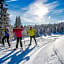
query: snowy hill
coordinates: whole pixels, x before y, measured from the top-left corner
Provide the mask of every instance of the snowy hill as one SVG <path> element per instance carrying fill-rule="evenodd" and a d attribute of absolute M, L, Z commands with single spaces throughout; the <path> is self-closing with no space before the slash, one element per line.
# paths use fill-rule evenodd
<path fill-rule="evenodd" d="M 27 46 L 29 45 L 29 38 L 27 38 L 23 39 L 23 45 L 24 51 L 20 50 L 22 49 L 8 51 L 5 50 L 9 50 L 8 49 L 7 42 L 6 44 L 5 42 L 6 46 L 4 47 L 2 47 L 1 43 L 0 46 L 0 64 L 43 64 L 41 63 L 46 64 L 64 64 L 64 53 L 63 55 L 64 51 L 63 53 L 64 49 L 64 42 L 63 44 L 64 40 L 64 36 L 60 35 L 51 35 L 53 36 L 48 36 L 44 37 L 44 36 L 37 38 L 38 46 L 35 46 L 34 40 L 33 42 L 32 40 L 32 45 L 31 46 Z M 12 41 L 11 44 L 11 48 L 8 48 L 10 49 L 13 48 L 11 49 L 15 48 L 16 42 L 17 41 Z M 7 52 L 3 52 L 5 51 L 6 51 Z"/>

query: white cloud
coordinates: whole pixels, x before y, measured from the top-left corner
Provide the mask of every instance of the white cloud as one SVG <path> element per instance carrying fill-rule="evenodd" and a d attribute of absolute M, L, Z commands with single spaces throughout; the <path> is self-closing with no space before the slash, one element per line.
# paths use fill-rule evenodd
<path fill-rule="evenodd" d="M 47 16 L 49 12 L 50 12 L 58 5 L 56 1 L 52 3 L 48 4 L 44 4 L 44 2 L 48 1 L 46 0 L 37 0 L 35 1 L 37 2 L 33 3 L 27 7 L 25 8 L 20 9 L 23 10 L 28 10 L 24 13 L 22 13 L 18 11 L 19 12 L 15 11 L 17 12 L 11 11 L 8 12 L 12 15 L 9 17 L 13 19 L 14 22 L 15 20 L 15 16 L 19 16 L 20 14 L 22 22 L 22 23 L 26 23 L 29 24 L 27 23 L 34 24 L 48 24 L 50 19 L 49 20 L 50 16 L 48 18 Z M 12 1 L 14 0 L 10 0 Z"/>
<path fill-rule="evenodd" d="M 47 4 L 46 5 L 50 11 L 56 10 L 54 8 L 58 6 L 59 5 L 57 1 L 54 1 L 54 2 Z"/>
<path fill-rule="evenodd" d="M 59 20 L 58 23 L 64 22 L 64 20 Z"/>
<path fill-rule="evenodd" d="M 10 24 L 12 24 L 12 26 L 15 22 L 16 15 L 17 16 L 21 15 L 20 14 L 20 12 L 16 11 L 8 10 L 9 15 L 10 13 L 9 19 L 10 17 Z"/>
<path fill-rule="evenodd" d="M 23 17 L 24 22 L 29 22 L 37 24 L 44 24 L 45 22 L 45 24 L 49 23 L 50 18 L 49 20 L 47 16 L 48 14 L 48 13 L 52 11 L 52 9 L 53 9 L 57 6 L 57 2 L 54 2 L 50 4 L 45 4 L 41 3 L 46 1 L 48 0 L 42 0 L 44 1 L 41 0 L 42 2 L 39 2 L 37 1 L 29 6 L 29 7 L 26 8 L 28 11 L 23 15 L 24 19 Z"/>
<path fill-rule="evenodd" d="M 37 17 L 41 18 L 49 12 L 47 7 L 46 6 L 41 4 L 42 3 L 37 4 L 39 3 L 36 3 L 32 5 L 31 4 L 30 9 L 27 13 L 33 15 L 37 16 Z"/>
<path fill-rule="evenodd" d="M 9 0 L 12 1 L 18 1 L 16 0 Z"/>
<path fill-rule="evenodd" d="M 39 2 L 43 2 L 42 3 L 49 1 L 47 0 L 37 0 L 35 1 L 39 3 Z"/>
<path fill-rule="evenodd" d="M 10 0 L 8 1 L 5 2 L 12 2 L 17 1 L 19 0 Z"/>
<path fill-rule="evenodd" d="M 55 14 L 59 15 L 60 13 L 64 13 L 64 9 L 58 9 L 60 10 L 55 10 L 51 11 L 54 13 L 51 14 Z"/>
<path fill-rule="evenodd" d="M 37 4 L 39 3 L 35 3 L 31 5 L 27 8 L 28 10 L 23 16 L 26 20 L 26 21 L 30 20 L 28 21 L 31 22 L 32 24 L 32 22 L 40 24 L 43 17 L 49 12 L 47 7 L 44 5 L 42 5 L 42 3 Z"/>

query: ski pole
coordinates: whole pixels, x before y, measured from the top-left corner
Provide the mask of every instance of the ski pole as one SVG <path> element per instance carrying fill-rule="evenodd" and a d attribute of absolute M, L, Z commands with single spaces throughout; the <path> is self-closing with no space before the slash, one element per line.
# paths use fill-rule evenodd
<path fill-rule="evenodd" d="M 26 49 L 25 42 L 24 36 L 23 34 L 24 45 L 24 51 Z"/>

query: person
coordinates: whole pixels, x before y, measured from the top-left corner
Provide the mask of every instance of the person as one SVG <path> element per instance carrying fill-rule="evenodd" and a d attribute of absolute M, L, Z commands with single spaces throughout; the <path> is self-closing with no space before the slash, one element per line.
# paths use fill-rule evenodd
<path fill-rule="evenodd" d="M 19 40 L 20 42 L 21 49 L 23 47 L 22 44 L 22 40 L 21 42 L 22 38 L 22 34 L 21 34 L 23 30 L 23 28 L 21 28 L 18 26 L 17 25 L 15 30 L 14 28 L 13 31 L 15 34 L 17 39 L 16 48 L 17 50 L 18 46 Z"/>
<path fill-rule="evenodd" d="M 2 39 L 3 46 L 5 46 L 4 41 L 6 38 L 7 40 L 7 42 L 10 49 L 11 44 L 10 46 L 9 39 L 9 32 L 8 34 L 9 30 L 5 28 L 6 29 L 2 29 L 2 30 L 5 34 L 5 35 Z"/>
<path fill-rule="evenodd" d="M 31 34 L 30 35 L 30 44 L 28 45 L 31 45 L 32 39 L 32 37 L 35 41 L 36 46 L 37 44 L 35 37 L 35 34 L 36 30 L 31 27 L 30 28 L 27 33 Z"/>

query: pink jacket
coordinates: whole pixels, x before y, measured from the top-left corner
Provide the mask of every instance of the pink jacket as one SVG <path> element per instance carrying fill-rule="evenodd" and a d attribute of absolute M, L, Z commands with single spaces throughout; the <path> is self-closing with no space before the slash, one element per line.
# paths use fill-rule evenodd
<path fill-rule="evenodd" d="M 22 34 L 23 28 L 19 29 L 13 29 L 13 32 L 16 33 L 16 37 L 22 37 Z"/>

